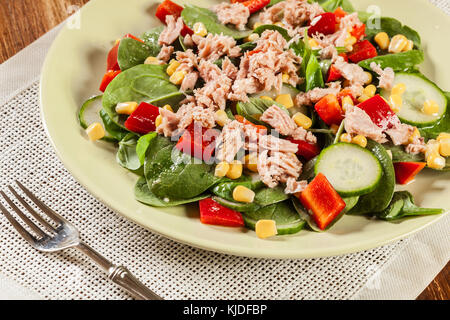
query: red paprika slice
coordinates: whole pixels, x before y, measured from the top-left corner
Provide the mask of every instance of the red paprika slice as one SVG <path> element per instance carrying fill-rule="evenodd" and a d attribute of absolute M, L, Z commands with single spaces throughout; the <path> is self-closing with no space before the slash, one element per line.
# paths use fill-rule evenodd
<path fill-rule="evenodd" d="M 244 227 L 244 221 L 241 213 L 228 208 L 221 205 L 215 201 L 211 198 L 207 198 L 199 201 L 200 221 L 204 224 L 223 226 L 234 227 Z"/>
<path fill-rule="evenodd" d="M 157 118 L 159 114 L 159 108 L 156 106 L 143 102 L 142 101 L 138 107 L 127 119 L 124 124 L 127 129 L 133 132 L 141 134 L 146 134 L 155 131 L 156 127 L 155 123 Z"/>

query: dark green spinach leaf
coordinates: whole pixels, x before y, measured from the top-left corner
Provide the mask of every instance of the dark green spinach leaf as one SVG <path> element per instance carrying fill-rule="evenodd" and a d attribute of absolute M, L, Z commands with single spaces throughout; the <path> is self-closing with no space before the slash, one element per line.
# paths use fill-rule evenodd
<path fill-rule="evenodd" d="M 394 71 L 398 72 L 402 72 L 414 70 L 417 65 L 421 64 L 424 60 L 424 55 L 422 51 L 418 50 L 410 50 L 410 51 L 393 54 L 388 54 L 376 57 L 359 62 L 359 66 L 371 71 L 370 64 L 374 62 L 380 65 L 383 69 L 387 67 L 391 67 Z"/>
<path fill-rule="evenodd" d="M 154 56 L 155 57 L 160 53 L 161 47 L 158 42 L 160 34 L 164 30 L 164 26 L 159 26 L 148 31 L 141 35 L 141 38 L 145 43 L 148 47 L 150 51 L 150 56 Z"/>
<path fill-rule="evenodd" d="M 259 116 L 263 114 L 265 110 L 266 110 L 275 104 L 283 110 L 288 113 L 287 109 L 282 105 L 274 101 L 266 99 L 256 98 L 250 98 L 249 102 L 238 102 L 236 106 L 236 110 L 238 114 L 244 117 L 251 122 L 256 124 L 267 125 L 266 123 L 259 120 Z"/>
<path fill-rule="evenodd" d="M 121 70 L 124 71 L 137 65 L 144 63 L 145 59 L 151 55 L 151 51 L 149 47 L 141 42 L 130 38 L 126 38 L 121 40 L 119 45 L 118 52 L 118 57 L 117 59 Z"/>
<path fill-rule="evenodd" d="M 147 150 L 150 145 L 150 142 L 155 138 L 157 134 L 156 132 L 152 132 L 143 136 L 141 136 L 137 142 L 136 149 L 136 153 L 141 164 L 142 165 L 143 165 L 145 161 L 145 157 Z"/>
<path fill-rule="evenodd" d="M 379 25 L 377 25 L 378 21 L 377 19 L 377 23 L 368 23 L 366 30 L 367 39 L 373 40 L 374 36 L 380 32 L 386 32 L 390 38 L 398 34 L 402 34 L 406 36 L 410 40 L 414 42 L 416 48 L 421 49 L 421 39 L 419 34 L 414 30 L 408 26 L 404 25 L 399 21 L 393 18 L 387 17 L 380 17 L 379 20 Z"/>
<path fill-rule="evenodd" d="M 263 32 L 267 30 L 271 30 L 278 31 L 285 39 L 287 41 L 291 40 L 291 38 L 289 35 L 287 30 L 286 29 L 276 25 L 270 24 L 265 24 L 267 25 L 262 25 L 254 29 L 253 33 L 255 33 L 261 36 Z"/>
<path fill-rule="evenodd" d="M 119 148 L 116 157 L 117 162 L 123 167 L 132 171 L 138 170 L 141 166 L 138 156 L 136 152 L 136 146 L 138 138 L 134 133 L 128 133 L 119 143 Z"/>
<path fill-rule="evenodd" d="M 311 55 L 308 62 L 306 69 L 306 73 L 305 80 L 306 85 L 305 92 L 307 92 L 315 88 L 323 88 L 324 86 L 324 82 L 322 74 L 322 70 L 318 60 L 315 55 Z"/>

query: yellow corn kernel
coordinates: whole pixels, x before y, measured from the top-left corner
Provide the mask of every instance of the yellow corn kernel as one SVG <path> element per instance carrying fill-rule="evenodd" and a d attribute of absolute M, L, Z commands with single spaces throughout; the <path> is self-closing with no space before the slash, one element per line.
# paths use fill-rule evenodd
<path fill-rule="evenodd" d="M 198 22 L 194 24 L 193 28 L 194 34 L 199 36 L 204 37 L 206 36 L 208 32 L 205 26 L 202 22 Z"/>
<path fill-rule="evenodd" d="M 218 177 L 225 177 L 228 172 L 230 168 L 230 165 L 226 162 L 221 162 L 217 164 L 215 170 L 215 176 Z"/>
<path fill-rule="evenodd" d="M 170 82 L 176 85 L 180 85 L 183 81 L 185 76 L 186 76 L 186 71 L 176 71 L 175 74 L 174 72 L 170 78 Z"/>
<path fill-rule="evenodd" d="M 375 85 L 371 85 L 373 84 L 366 86 L 363 91 L 363 95 L 365 95 L 370 98 L 374 96 L 376 92 L 376 88 Z"/>
<path fill-rule="evenodd" d="M 408 40 L 408 42 L 404 49 L 402 51 L 404 52 L 412 50 L 414 46 L 414 42 L 412 40 Z"/>
<path fill-rule="evenodd" d="M 226 176 L 231 179 L 237 179 L 241 177 L 242 176 L 243 166 L 241 162 L 237 160 L 234 160 L 234 161 L 230 163 L 230 168 L 227 173 Z"/>
<path fill-rule="evenodd" d="M 305 129 L 309 129 L 312 125 L 312 119 L 300 112 L 297 112 L 293 117 L 294 122 L 300 127 L 304 128 Z"/>
<path fill-rule="evenodd" d="M 447 157 L 449 157 L 450 155 L 450 138 L 445 138 L 447 139 L 441 139 L 439 142 L 439 152 L 442 156 Z"/>
<path fill-rule="evenodd" d="M 413 143 L 415 139 L 420 138 L 420 136 L 421 136 L 419 131 L 417 127 L 416 128 L 415 126 L 414 131 L 410 137 L 408 141 L 408 143 Z"/>
<path fill-rule="evenodd" d="M 290 78 L 290 77 L 287 73 L 283 73 L 282 76 L 282 82 L 284 83 L 288 83 L 288 82 Z"/>
<path fill-rule="evenodd" d="M 432 155 L 439 155 L 439 143 L 437 140 L 431 139 L 427 142 L 425 156 L 426 159 L 430 157 Z"/>
<path fill-rule="evenodd" d="M 352 137 L 351 135 L 347 133 L 343 133 L 340 137 L 340 141 L 343 142 L 351 143 L 352 141 Z"/>
<path fill-rule="evenodd" d="M 255 152 L 247 154 L 244 158 L 244 161 L 245 167 L 249 170 L 253 172 L 258 172 L 257 165 L 257 159 L 258 161 L 257 153 Z"/>
<path fill-rule="evenodd" d="M 379 32 L 374 38 L 375 42 L 377 43 L 380 48 L 380 49 L 384 50 L 388 49 L 390 42 L 390 40 L 388 34 L 385 32 Z"/>
<path fill-rule="evenodd" d="M 398 95 L 403 95 L 403 94 L 406 90 L 406 85 L 403 83 L 398 83 L 392 88 L 391 93 L 391 94 Z"/>
<path fill-rule="evenodd" d="M 258 40 L 259 39 L 259 35 L 255 33 L 250 34 L 248 37 L 247 36 L 244 40 L 244 42 L 254 42 Z"/>
<path fill-rule="evenodd" d="M 158 58 L 151 56 L 149 56 L 149 58 L 148 56 L 144 62 L 144 64 L 151 65 L 160 65 L 161 63 L 161 62 Z"/>
<path fill-rule="evenodd" d="M 172 60 L 169 64 L 169 66 L 168 66 L 166 71 L 169 76 L 171 76 L 175 73 L 176 69 L 180 66 L 180 63 L 176 60 Z"/>
<path fill-rule="evenodd" d="M 267 96 L 261 96 L 260 99 L 264 99 L 273 101 L 273 99 L 271 97 Z"/>
<path fill-rule="evenodd" d="M 119 114 L 124 114 L 129 115 L 137 109 L 138 105 L 138 103 L 136 102 L 124 102 L 122 103 L 118 103 L 116 106 L 115 111 Z"/>
<path fill-rule="evenodd" d="M 88 126 L 88 127 L 86 130 L 86 132 L 88 136 L 91 141 L 95 141 L 100 139 L 104 137 L 105 136 L 105 132 L 103 127 L 100 123 L 96 122 L 95 122 Z"/>
<path fill-rule="evenodd" d="M 373 77 L 371 73 L 366 71 L 363 73 L 365 73 L 367 77 L 367 81 L 363 83 L 366 85 L 368 85 L 372 83 L 373 79 Z"/>
<path fill-rule="evenodd" d="M 341 101 L 342 106 L 341 106 L 344 111 L 346 111 L 346 110 L 348 106 L 352 106 L 354 105 L 353 100 L 350 96 L 346 96 L 342 98 L 342 103 Z"/>
<path fill-rule="evenodd" d="M 344 44 L 345 48 L 350 51 L 352 50 L 352 47 L 357 41 L 356 37 L 352 36 L 350 36 L 345 40 Z"/>
<path fill-rule="evenodd" d="M 361 135 L 356 135 L 356 136 L 352 138 L 352 143 L 356 144 L 364 148 L 367 146 L 367 138 L 365 136 Z"/>
<path fill-rule="evenodd" d="M 167 105 L 169 104 L 165 105 L 164 104 L 163 109 L 173 112 L 173 108 L 169 105 Z"/>
<path fill-rule="evenodd" d="M 442 140 L 450 139 L 450 133 L 443 132 L 439 134 L 436 140 L 439 142 Z"/>
<path fill-rule="evenodd" d="M 334 134 L 336 135 L 339 129 L 339 126 L 335 124 L 332 124 L 330 127 L 331 131 L 332 129 L 333 134 Z"/>
<path fill-rule="evenodd" d="M 294 106 L 294 103 L 290 94 L 281 94 L 276 97 L 275 101 L 281 104 L 287 108 L 289 109 L 290 108 Z"/>
<path fill-rule="evenodd" d="M 308 44 L 309 42 L 309 46 L 313 49 L 319 49 L 319 45 L 317 41 L 313 39 L 309 39 Z"/>
<path fill-rule="evenodd" d="M 161 125 L 162 121 L 162 116 L 160 115 L 158 115 L 155 120 L 155 126 L 157 127 Z"/>
<path fill-rule="evenodd" d="M 238 202 L 250 203 L 254 202 L 255 192 L 248 188 L 240 185 L 236 187 L 235 187 L 232 194 L 234 200 Z"/>
<path fill-rule="evenodd" d="M 256 224 L 255 225 L 255 230 L 256 234 L 259 238 L 264 239 L 274 236 L 278 234 L 276 226 L 276 222 L 273 220 L 258 220 Z"/>
<path fill-rule="evenodd" d="M 394 112 L 399 112 L 401 108 L 403 103 L 402 98 L 400 95 L 396 94 L 392 94 L 390 97 L 390 103 Z"/>
<path fill-rule="evenodd" d="M 445 158 L 439 155 L 433 154 L 430 155 L 430 156 L 426 158 L 427 162 L 427 166 L 434 169 L 438 169 L 439 170 L 444 168 L 446 164 Z"/>
<path fill-rule="evenodd" d="M 426 100 L 424 103 L 422 110 L 422 112 L 428 115 L 433 115 L 438 113 L 439 109 L 439 105 L 433 100 Z"/>
<path fill-rule="evenodd" d="M 391 150 L 386 150 L 387 153 L 391 159 L 393 159 L 393 155 Z"/>
<path fill-rule="evenodd" d="M 264 24 L 260 22 L 256 22 L 253 26 L 253 30 L 254 30 L 259 27 L 263 25 Z"/>
<path fill-rule="evenodd" d="M 399 53 L 403 51 L 404 49 L 408 44 L 408 40 L 404 35 L 400 34 L 396 35 L 391 39 L 391 41 L 389 47 L 389 52 L 392 53 Z"/>
<path fill-rule="evenodd" d="M 229 119 L 225 111 L 223 110 L 219 110 L 215 112 L 215 120 L 218 125 L 222 127 L 226 125 L 229 121 Z"/>
<path fill-rule="evenodd" d="M 370 97 L 367 96 L 363 94 L 362 96 L 361 94 L 360 98 L 359 96 L 357 100 L 361 103 L 369 99 Z"/>

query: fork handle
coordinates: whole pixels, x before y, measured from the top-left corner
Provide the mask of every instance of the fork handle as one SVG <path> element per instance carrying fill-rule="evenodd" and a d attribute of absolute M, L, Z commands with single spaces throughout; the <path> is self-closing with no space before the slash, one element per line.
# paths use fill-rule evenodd
<path fill-rule="evenodd" d="M 108 273 L 108 278 L 120 286 L 128 292 L 135 298 L 139 300 L 162 300 L 162 298 L 157 295 L 149 289 L 142 283 L 129 271 L 125 267 L 121 266 L 116 266 L 89 246 L 87 244 L 80 242 L 75 248 L 79 250 L 92 259 L 103 270 Z"/>

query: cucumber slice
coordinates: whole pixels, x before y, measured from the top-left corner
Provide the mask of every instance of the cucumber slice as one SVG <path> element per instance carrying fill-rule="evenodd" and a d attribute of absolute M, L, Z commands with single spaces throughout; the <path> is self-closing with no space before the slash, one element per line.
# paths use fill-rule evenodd
<path fill-rule="evenodd" d="M 402 96 L 403 100 L 402 106 L 397 114 L 401 121 L 419 127 L 429 126 L 437 122 L 445 114 L 447 106 L 447 100 L 444 94 L 436 85 L 419 73 L 396 73 L 394 83 L 394 85 L 401 83 L 405 84 L 406 90 Z M 425 114 L 421 111 L 426 100 L 434 100 L 439 106 L 439 111 L 432 115 Z M 392 91 L 382 90 L 381 93 L 383 97 L 389 101 L 389 99 Z"/>
<path fill-rule="evenodd" d="M 258 210 L 260 206 L 254 203 L 241 203 L 228 200 L 225 199 L 217 196 L 213 196 L 212 199 L 218 203 L 223 206 L 239 212 L 250 212 Z"/>
<path fill-rule="evenodd" d="M 382 168 L 378 159 L 368 150 L 357 145 L 348 143 L 338 143 L 328 147 L 321 152 L 315 166 L 315 174 L 323 173 L 337 192 L 343 196 L 356 196 L 366 194 L 372 191 L 377 187 L 382 176 Z"/>

